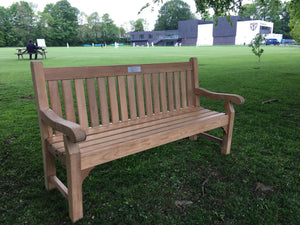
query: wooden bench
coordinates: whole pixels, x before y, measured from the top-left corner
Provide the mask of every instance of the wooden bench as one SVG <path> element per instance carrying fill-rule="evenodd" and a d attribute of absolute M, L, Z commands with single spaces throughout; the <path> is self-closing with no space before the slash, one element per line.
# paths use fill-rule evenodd
<path fill-rule="evenodd" d="M 181 139 L 189 137 L 195 140 L 198 134 L 222 145 L 221 150 L 222 154 L 229 154 L 230 150 L 234 118 L 235 114 L 233 104 L 242 104 L 244 100 L 241 96 L 235 95 L 214 93 L 198 87 L 198 66 L 196 58 L 191 58 L 188 62 L 132 65 L 74 67 L 44 68 L 42 62 L 31 62 L 31 67 L 35 92 L 41 135 L 45 178 L 45 185 L 48 190 L 56 188 L 68 199 L 70 219 L 74 222 L 83 217 L 82 194 L 82 183 L 94 166 Z M 225 101 L 225 113 L 208 110 L 200 106 L 199 96 Z M 67 174 L 67 187 L 56 177 L 55 158 L 59 160 L 66 166 Z M 223 139 L 203 133 L 216 128 L 223 128 Z"/>
<path fill-rule="evenodd" d="M 26 49 L 25 47 L 25 49 L 21 48 L 22 49 L 17 49 L 18 51 L 19 52 L 15 53 L 18 57 L 18 60 L 20 60 L 20 56 L 23 58 L 21 59 L 25 59 L 22 57 L 25 55 L 30 55 L 30 54 L 34 56 L 36 54 L 34 53 L 28 53 Z M 37 49 L 37 53 L 35 53 L 42 56 L 42 59 L 46 59 L 46 55 L 47 51 L 46 53 L 45 49 Z"/>

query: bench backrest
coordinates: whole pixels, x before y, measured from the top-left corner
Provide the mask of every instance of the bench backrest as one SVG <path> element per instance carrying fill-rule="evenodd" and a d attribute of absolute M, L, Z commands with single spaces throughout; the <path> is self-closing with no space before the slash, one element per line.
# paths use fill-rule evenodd
<path fill-rule="evenodd" d="M 41 62 L 31 62 L 33 79 L 38 109 L 46 109 L 50 108 L 60 116 L 74 122 L 78 123 L 85 128 L 118 123 L 121 121 L 136 120 L 147 117 L 153 117 L 164 114 L 179 112 L 199 105 L 199 101 L 194 93 L 194 88 L 198 86 L 198 67 L 196 58 L 192 58 L 187 62 L 132 65 L 99 66 L 77 67 L 44 68 Z"/>

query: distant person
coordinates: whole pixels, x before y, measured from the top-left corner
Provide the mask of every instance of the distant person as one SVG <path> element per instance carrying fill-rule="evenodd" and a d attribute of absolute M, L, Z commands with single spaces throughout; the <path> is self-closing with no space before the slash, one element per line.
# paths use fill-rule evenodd
<path fill-rule="evenodd" d="M 41 48 L 37 46 L 36 46 L 30 38 L 28 45 L 27 43 L 26 48 L 27 51 L 30 55 L 30 60 L 32 60 L 32 54 L 35 54 L 35 59 L 37 59 L 37 49 Z"/>

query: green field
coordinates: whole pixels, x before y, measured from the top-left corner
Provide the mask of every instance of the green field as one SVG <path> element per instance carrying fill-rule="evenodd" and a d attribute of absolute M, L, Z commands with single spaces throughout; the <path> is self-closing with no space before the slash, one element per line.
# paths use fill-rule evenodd
<path fill-rule="evenodd" d="M 266 46 L 260 64 L 248 46 L 213 46 L 211 47 L 174 47 L 136 48 L 126 47 L 112 48 L 73 47 L 67 48 L 51 47 L 47 48 L 47 59 L 42 62 L 47 67 L 127 64 L 187 61 L 191 57 L 197 57 L 199 65 L 199 86 L 212 91 L 234 93 L 243 96 L 246 101 L 244 105 L 236 106 L 236 116 L 231 154 L 227 156 L 220 154 L 220 146 L 205 139 L 199 139 L 195 142 L 182 140 L 98 166 L 90 174 L 83 184 L 83 196 L 84 218 L 76 224 L 185 224 L 189 225 L 198 224 L 283 224 L 300 224 L 300 68 L 300 47 Z M 57 190 L 47 192 L 44 187 L 43 169 L 39 129 L 28 55 L 22 60 L 17 61 L 16 48 L 0 48 L 0 220 L 0 224 L 49 224 L 53 225 L 70 224 L 67 202 Z M 208 108 L 224 111 L 223 102 L 201 99 L 201 104 Z M 58 176 L 65 180 L 65 169 L 58 164 Z M 186 206 L 176 206 L 177 201 L 190 201 Z M 278 101 L 262 104 L 265 100 L 278 99 Z M 212 131 L 218 135 L 221 131 Z"/>

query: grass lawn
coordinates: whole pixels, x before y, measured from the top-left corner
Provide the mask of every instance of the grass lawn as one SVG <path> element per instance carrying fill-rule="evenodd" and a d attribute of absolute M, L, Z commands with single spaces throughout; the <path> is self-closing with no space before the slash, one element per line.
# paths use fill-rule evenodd
<path fill-rule="evenodd" d="M 231 154 L 226 156 L 220 154 L 220 146 L 205 139 L 199 139 L 195 142 L 182 140 L 98 166 L 92 171 L 83 183 L 84 218 L 76 224 L 236 224 L 283 224 L 300 224 L 300 51 L 299 47 L 266 46 L 260 64 L 248 46 L 214 46 L 212 47 L 168 47 L 140 48 L 122 47 L 118 48 L 82 47 L 61 48 L 55 47 L 47 47 L 47 59 L 42 62 L 47 67 L 126 64 L 187 61 L 191 57 L 198 57 L 200 87 L 213 91 L 239 94 L 246 99 L 245 105 L 236 106 L 236 116 Z M 43 169 L 39 129 L 28 55 L 22 60 L 17 61 L 16 48 L 0 48 L 0 220 L 0 224 L 71 224 L 68 214 L 67 202 L 57 190 L 47 192 L 44 187 Z M 224 110 L 223 102 L 201 99 L 201 104 L 210 109 Z M 65 180 L 65 169 L 59 165 L 58 176 Z M 187 205 L 178 206 L 177 201 L 189 201 Z M 265 100 L 278 99 L 278 101 L 262 104 Z M 221 131 L 212 131 L 217 135 Z"/>

